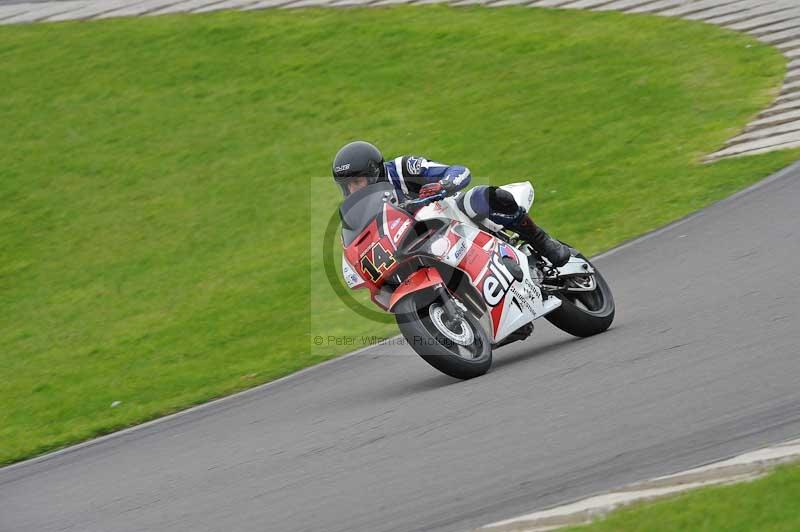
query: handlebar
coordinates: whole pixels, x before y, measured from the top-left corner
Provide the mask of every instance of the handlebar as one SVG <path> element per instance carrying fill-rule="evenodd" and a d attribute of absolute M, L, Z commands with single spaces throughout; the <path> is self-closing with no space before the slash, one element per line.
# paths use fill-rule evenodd
<path fill-rule="evenodd" d="M 409 200 L 405 202 L 399 204 L 398 207 L 405 209 L 412 207 L 423 206 L 433 202 L 438 201 L 445 198 L 446 194 L 442 191 L 441 193 L 431 196 L 424 198 L 420 198 Z"/>

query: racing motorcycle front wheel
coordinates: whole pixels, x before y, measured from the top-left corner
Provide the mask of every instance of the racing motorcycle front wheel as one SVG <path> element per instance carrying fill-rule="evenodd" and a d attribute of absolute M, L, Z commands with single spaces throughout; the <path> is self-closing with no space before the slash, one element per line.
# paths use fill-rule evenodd
<path fill-rule="evenodd" d="M 432 299 L 429 294 L 414 293 L 401 300 L 395 308 L 396 320 L 401 333 L 417 354 L 436 369 L 452 377 L 460 379 L 470 379 L 484 374 L 490 369 L 492 362 L 492 351 L 491 342 L 481 324 L 467 309 L 448 294 L 437 294 Z"/>
<path fill-rule="evenodd" d="M 613 321 L 615 313 L 615 304 L 610 287 L 599 271 L 586 257 L 578 252 L 577 256 L 589 263 L 594 270 L 594 290 L 588 291 L 574 291 L 566 287 L 550 293 L 561 299 L 562 303 L 560 307 L 545 316 L 547 320 L 563 331 L 578 337 L 588 337 L 602 332 L 608 329 Z"/>

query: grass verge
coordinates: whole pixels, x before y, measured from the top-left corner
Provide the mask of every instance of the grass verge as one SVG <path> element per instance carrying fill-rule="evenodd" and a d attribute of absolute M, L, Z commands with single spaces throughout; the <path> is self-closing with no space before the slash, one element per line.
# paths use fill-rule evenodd
<path fill-rule="evenodd" d="M 650 532 L 688 530 L 700 532 L 725 531 L 791 532 L 800 530 L 800 511 L 797 503 L 800 499 L 800 465 L 782 467 L 762 478 L 752 481 L 732 485 L 702 488 L 674 498 L 658 502 L 637 505 L 611 513 L 608 517 L 592 524 L 561 529 L 565 532 L 644 531 Z"/>
<path fill-rule="evenodd" d="M 720 199 L 797 159 L 798 150 L 704 165 L 697 161 L 723 143 L 773 98 L 786 68 L 779 53 L 749 38 L 701 24 L 661 18 L 520 8 L 490 10 L 431 8 L 275 11 L 0 27 L 0 250 L 0 463 L 7 463 L 164 414 L 273 379 L 358 347 L 352 343 L 313 345 L 313 336 L 389 334 L 394 328 L 362 320 L 334 298 L 310 245 L 338 202 L 338 191 L 326 177 L 333 152 L 343 143 L 359 137 L 378 143 L 389 156 L 409 152 L 470 166 L 480 183 L 532 179 L 537 188 L 536 218 L 553 233 L 592 254 Z"/>

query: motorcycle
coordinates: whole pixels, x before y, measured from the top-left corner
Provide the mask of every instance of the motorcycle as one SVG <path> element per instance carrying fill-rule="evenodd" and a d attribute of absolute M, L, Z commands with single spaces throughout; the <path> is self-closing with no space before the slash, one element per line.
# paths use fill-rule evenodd
<path fill-rule="evenodd" d="M 446 197 L 439 195 L 400 202 L 391 183 L 379 182 L 348 195 L 340 209 L 343 248 L 342 273 L 349 289 L 369 289 L 372 301 L 381 309 L 393 313 L 400 331 L 412 349 L 434 368 L 455 378 L 468 379 L 485 374 L 491 367 L 493 349 L 529 337 L 534 330 L 533 321 L 543 317 L 562 330 L 575 336 L 586 337 L 605 331 L 612 323 L 615 311 L 613 296 L 606 281 L 594 265 L 576 250 L 565 266 L 555 267 L 516 235 L 508 231 L 491 232 L 479 226 L 457 207 L 457 196 Z M 534 200 L 533 186 L 526 182 L 499 187 L 511 192 L 518 204 L 529 210 Z"/>

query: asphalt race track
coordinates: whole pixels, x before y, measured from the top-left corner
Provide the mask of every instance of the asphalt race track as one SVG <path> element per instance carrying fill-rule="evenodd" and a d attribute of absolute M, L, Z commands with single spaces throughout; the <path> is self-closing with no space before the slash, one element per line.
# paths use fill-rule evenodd
<path fill-rule="evenodd" d="M 470 382 L 458 382 L 436 372 L 403 347 L 368 350 L 215 404 L 41 459 L 0 470 L 0 528 L 3 532 L 88 531 L 362 531 L 463 530 L 657 475 L 666 474 L 771 443 L 800 436 L 800 222 L 800 163 L 757 186 L 676 224 L 598 258 L 596 262 L 611 283 L 618 303 L 617 323 L 608 333 L 589 339 L 576 340 L 542 322 L 533 339 L 498 350 L 493 372 Z"/>

